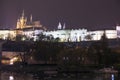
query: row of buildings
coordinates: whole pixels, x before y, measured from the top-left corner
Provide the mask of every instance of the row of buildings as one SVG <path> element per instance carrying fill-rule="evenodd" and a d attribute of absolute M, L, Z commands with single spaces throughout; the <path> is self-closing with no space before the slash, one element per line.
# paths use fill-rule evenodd
<path fill-rule="evenodd" d="M 47 36 L 51 36 L 55 39 L 59 38 L 60 40 L 58 41 L 63 42 L 78 42 L 83 41 L 88 42 L 100 40 L 102 35 L 105 33 L 107 38 L 110 39 L 115 39 L 120 37 L 120 27 L 119 25 L 115 26 L 115 27 L 114 31 L 113 29 L 109 30 L 101 30 L 89 31 L 86 29 L 66 29 L 65 23 L 63 26 L 60 22 L 58 25 L 56 30 L 47 30 L 47 28 L 45 26 L 41 25 L 40 21 L 34 21 L 32 20 L 32 16 L 31 14 L 29 21 L 26 16 L 25 18 L 24 10 L 21 16 L 17 21 L 17 24 L 15 29 L 1 29 L 0 32 L 0 38 L 5 40 L 8 39 L 15 40 L 14 38 L 18 35 L 23 35 L 27 37 L 29 39 L 33 39 L 35 42 L 38 38 L 38 35 L 41 34 Z M 31 46 L 30 43 L 25 43 L 17 42 L 17 43 L 13 41 L 14 42 L 8 42 L 3 45 L 2 57 L 6 58 L 2 60 L 2 63 L 5 64 L 13 64 L 18 60 L 20 56 L 18 56 L 22 54 L 25 52 L 20 50 L 23 49 L 21 50 L 27 49 L 28 46 Z M 32 64 L 33 60 L 34 61 L 31 56 L 30 60 Z M 111 44 L 114 42 L 110 42 Z M 79 43 L 80 44 L 83 42 Z M 23 40 L 25 40 L 24 38 Z M 5 51 L 4 49 L 5 47 Z M 18 51 L 15 51 L 16 50 Z"/>
<path fill-rule="evenodd" d="M 41 34 L 45 35 L 46 36 L 52 36 L 54 39 L 59 38 L 59 41 L 62 42 L 76 42 L 85 41 L 96 40 L 100 40 L 100 39 L 103 34 L 104 33 L 105 33 L 107 38 L 110 39 L 114 39 L 119 37 L 120 27 L 120 26 L 116 25 L 118 26 L 114 26 L 117 28 L 113 30 L 114 29 L 108 30 L 103 30 L 87 31 L 89 30 L 82 28 L 84 29 L 66 29 L 65 23 L 62 27 L 61 23 L 58 24 L 57 29 L 58 30 L 47 30 L 47 28 L 42 25 L 41 25 L 40 21 L 34 21 L 32 20 L 32 16 L 31 14 L 29 21 L 26 16 L 25 18 L 24 10 L 21 16 L 17 21 L 17 23 L 16 28 L 11 30 L 12 29 L 1 29 L 0 32 L 0 38 L 2 39 L 6 39 L 10 38 L 11 40 L 15 40 L 13 39 L 17 36 L 15 35 L 25 35 L 28 39 L 32 39 L 30 38 L 34 39 L 35 42 L 38 38 L 38 35 Z M 24 38 L 23 40 L 25 40 Z"/>

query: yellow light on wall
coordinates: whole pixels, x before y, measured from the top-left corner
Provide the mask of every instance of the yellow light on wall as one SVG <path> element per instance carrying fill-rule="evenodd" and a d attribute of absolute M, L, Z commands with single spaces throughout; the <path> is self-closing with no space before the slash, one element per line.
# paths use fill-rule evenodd
<path fill-rule="evenodd" d="M 14 63 L 15 62 L 19 59 L 16 57 L 12 58 L 10 61 L 10 65 L 13 65 Z"/>

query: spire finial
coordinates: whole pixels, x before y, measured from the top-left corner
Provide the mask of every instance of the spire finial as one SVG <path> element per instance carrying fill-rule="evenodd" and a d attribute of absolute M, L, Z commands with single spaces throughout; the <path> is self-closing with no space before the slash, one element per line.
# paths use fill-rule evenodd
<path fill-rule="evenodd" d="M 22 17 L 24 17 L 25 13 L 24 15 L 24 10 L 23 8 Z"/>
<path fill-rule="evenodd" d="M 30 21 L 32 24 L 32 13 L 30 16 Z"/>

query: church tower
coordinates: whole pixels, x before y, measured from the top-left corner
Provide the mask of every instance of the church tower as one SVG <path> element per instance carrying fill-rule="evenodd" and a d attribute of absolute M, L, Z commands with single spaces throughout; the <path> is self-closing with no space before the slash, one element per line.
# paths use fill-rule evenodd
<path fill-rule="evenodd" d="M 20 29 L 21 29 L 25 28 L 27 20 L 27 18 L 25 18 L 24 9 L 21 16 L 17 21 L 17 27 L 15 28 Z"/>

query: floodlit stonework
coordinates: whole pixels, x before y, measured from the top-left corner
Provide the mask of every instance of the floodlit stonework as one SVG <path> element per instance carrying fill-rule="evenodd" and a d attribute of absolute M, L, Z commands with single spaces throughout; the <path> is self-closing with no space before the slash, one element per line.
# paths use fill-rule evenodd
<path fill-rule="evenodd" d="M 17 34 L 18 36 L 18 34 L 27 36 L 29 38 L 33 38 L 35 42 L 35 39 L 36 41 L 38 36 L 37 35 L 42 33 L 43 35 L 47 36 L 51 36 L 55 39 L 57 38 L 61 39 L 58 41 L 63 42 L 74 42 L 87 41 L 96 40 L 100 40 L 102 35 L 104 34 L 102 33 L 105 33 L 107 38 L 110 39 L 114 39 L 119 37 L 120 36 L 119 34 L 120 30 L 120 26 L 117 25 L 115 30 L 103 30 L 89 31 L 86 29 L 66 29 L 66 27 L 64 23 L 63 27 L 59 21 L 59 23 L 57 27 L 59 29 L 55 30 L 51 30 L 53 31 L 47 30 L 47 28 L 42 25 L 41 25 L 40 21 L 34 21 L 33 23 L 32 18 L 32 14 L 30 17 L 28 22 L 28 18 L 26 16 L 25 18 L 24 10 L 20 18 L 17 20 L 16 29 L 12 30 L 0 30 L 0 38 L 3 39 L 12 38 L 10 39 L 15 40 L 13 39 Z"/>

